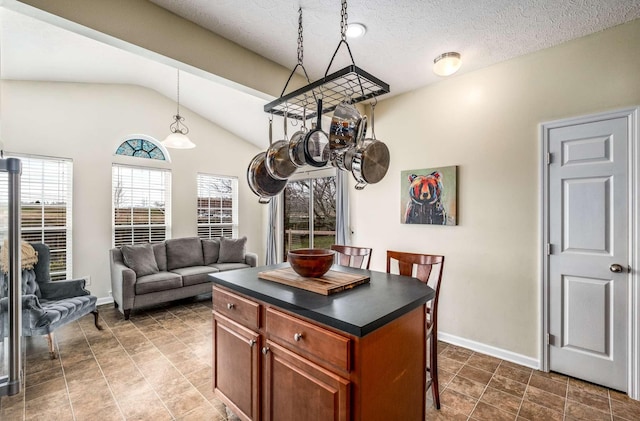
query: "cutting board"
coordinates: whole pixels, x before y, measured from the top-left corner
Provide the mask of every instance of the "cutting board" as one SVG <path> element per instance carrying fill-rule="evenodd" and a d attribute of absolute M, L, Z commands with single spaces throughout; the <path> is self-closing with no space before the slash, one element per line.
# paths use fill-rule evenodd
<path fill-rule="evenodd" d="M 279 283 L 316 293 L 326 295 L 332 294 L 349 289 L 361 284 L 369 282 L 370 278 L 366 275 L 361 275 L 330 270 L 321 277 L 317 278 L 313 278 L 303 277 L 297 274 L 291 267 L 271 271 L 259 272 L 258 278 Z"/>

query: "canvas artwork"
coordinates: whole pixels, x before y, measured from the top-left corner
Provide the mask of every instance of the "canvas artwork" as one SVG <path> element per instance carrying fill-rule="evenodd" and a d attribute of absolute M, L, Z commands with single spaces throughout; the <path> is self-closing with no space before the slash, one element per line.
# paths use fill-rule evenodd
<path fill-rule="evenodd" d="M 409 224 L 457 225 L 457 166 L 449 166 L 435 168 L 412 170 L 401 171 L 401 223 Z"/>

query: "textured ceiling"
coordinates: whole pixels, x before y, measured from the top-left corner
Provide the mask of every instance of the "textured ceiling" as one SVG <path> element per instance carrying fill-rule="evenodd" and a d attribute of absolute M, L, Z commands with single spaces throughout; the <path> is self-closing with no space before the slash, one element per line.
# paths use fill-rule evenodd
<path fill-rule="evenodd" d="M 640 0 L 392 0 L 350 0 L 347 5 L 348 21 L 364 23 L 369 28 L 364 38 L 348 40 L 356 65 L 391 85 L 391 95 L 438 81 L 432 70 L 433 59 L 443 52 L 454 51 L 462 53 L 463 65 L 460 73 L 468 72 L 602 30 L 640 17 Z M 304 44 L 304 64 L 313 81 L 322 76 L 340 39 L 340 1 L 314 0 L 214 0 L 151 0 L 152 2 L 204 27 L 290 69 L 296 65 L 296 53 L 298 6 L 303 8 Z M 349 63 L 346 50 L 342 49 L 332 70 L 340 69 Z"/>

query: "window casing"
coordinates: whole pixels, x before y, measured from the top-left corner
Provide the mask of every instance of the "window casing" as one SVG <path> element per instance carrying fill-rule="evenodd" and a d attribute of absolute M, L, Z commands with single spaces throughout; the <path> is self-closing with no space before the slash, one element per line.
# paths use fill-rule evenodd
<path fill-rule="evenodd" d="M 113 245 L 137 244 L 149 242 L 160 242 L 170 237 L 170 208 L 171 172 L 167 170 L 151 168 L 137 167 L 113 164 L 112 169 L 112 183 Z"/>
<path fill-rule="evenodd" d="M 289 181 L 283 193 L 283 260 L 286 260 L 289 249 L 308 248 L 329 248 L 335 241 L 336 219 L 336 176 L 309 178 Z"/>
<path fill-rule="evenodd" d="M 198 236 L 205 239 L 225 237 L 230 238 L 236 238 L 238 231 L 238 180 L 234 177 L 219 176 L 199 173 L 197 176 L 197 226 Z"/>
<path fill-rule="evenodd" d="M 12 155 L 8 154 L 4 157 L 14 157 L 20 159 L 22 164 L 21 187 L 21 236 L 24 241 L 46 243 L 50 248 L 51 268 L 50 272 L 52 280 L 59 280 L 72 278 L 72 212 L 73 164 L 71 160 L 62 158 Z M 0 184 L 0 211 L 2 223 L 2 237 L 6 238 L 6 233 L 8 217 L 8 197 L 7 174 L 2 172 L 2 180 Z"/>

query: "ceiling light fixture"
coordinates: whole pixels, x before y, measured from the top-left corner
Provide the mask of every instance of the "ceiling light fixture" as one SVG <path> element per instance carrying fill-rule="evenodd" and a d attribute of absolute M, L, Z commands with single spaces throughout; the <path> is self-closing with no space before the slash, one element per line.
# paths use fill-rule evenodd
<path fill-rule="evenodd" d="M 461 57 L 460 53 L 454 52 L 448 52 L 440 55 L 434 59 L 434 65 L 433 70 L 436 75 L 443 76 L 449 76 L 457 72 L 461 66 Z"/>
<path fill-rule="evenodd" d="M 347 27 L 346 34 L 347 37 L 352 38 L 358 38 L 364 36 L 367 30 L 365 25 L 360 23 L 349 23 Z"/>
<path fill-rule="evenodd" d="M 173 117 L 174 121 L 170 126 L 171 135 L 170 133 L 162 143 L 166 148 L 183 149 L 192 149 L 196 146 L 186 135 L 189 131 L 188 127 L 183 123 L 185 118 L 180 115 L 180 79 L 179 70 L 177 70 L 177 113 Z"/>

